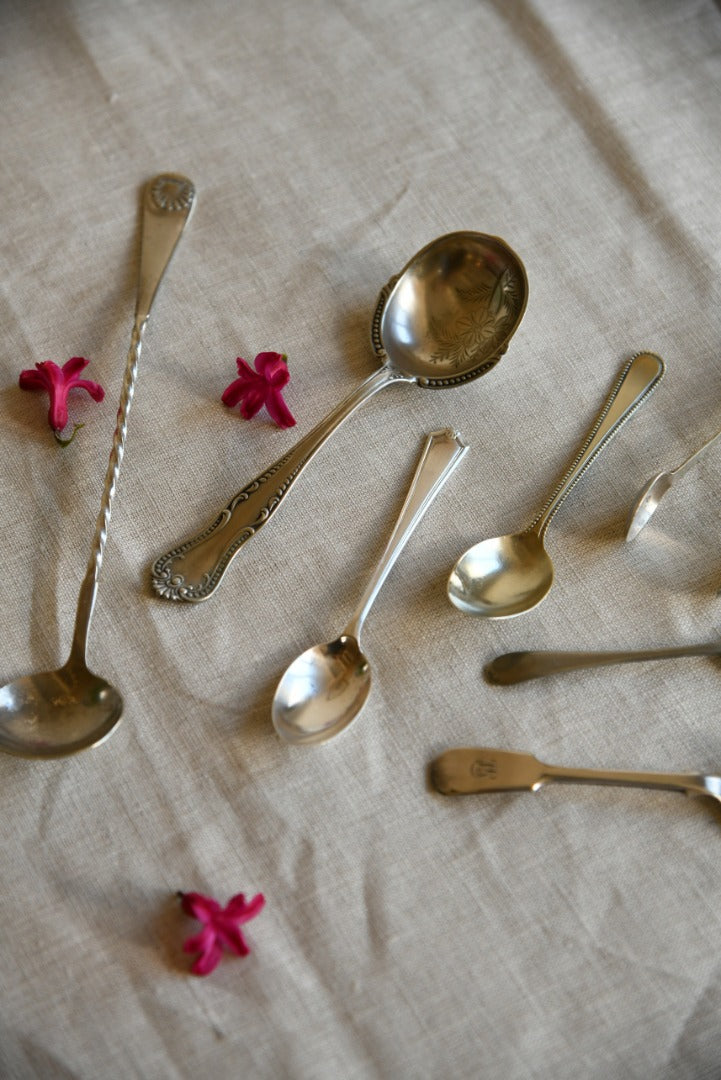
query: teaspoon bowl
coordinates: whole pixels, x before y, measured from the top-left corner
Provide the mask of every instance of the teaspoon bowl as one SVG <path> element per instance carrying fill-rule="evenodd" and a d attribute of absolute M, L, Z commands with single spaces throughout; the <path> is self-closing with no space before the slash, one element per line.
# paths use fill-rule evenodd
<path fill-rule="evenodd" d="M 534 532 L 529 531 L 522 533 L 505 535 L 479 542 L 470 549 L 458 560 L 449 578 L 448 593 L 454 605 L 464 613 L 499 618 L 510 617 L 535 607 L 546 596 L 552 585 L 554 577 L 553 565 L 540 537 Z"/>
<path fill-rule="evenodd" d="M 288 743 L 309 744 L 322 742 L 345 729 L 363 707 L 371 689 L 371 667 L 356 638 L 348 634 L 344 634 L 332 642 L 307 649 L 290 665 L 279 682 L 272 704 L 272 721 L 276 730 Z"/>

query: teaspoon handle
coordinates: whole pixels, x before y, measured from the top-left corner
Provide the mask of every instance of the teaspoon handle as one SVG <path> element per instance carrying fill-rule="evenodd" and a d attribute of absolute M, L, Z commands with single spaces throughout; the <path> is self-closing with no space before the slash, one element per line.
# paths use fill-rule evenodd
<path fill-rule="evenodd" d="M 511 685 L 538 678 L 576 670 L 625 663 L 667 659 L 679 657 L 717 655 L 721 654 L 721 644 L 711 643 L 632 651 L 569 652 L 559 651 L 520 651 L 499 655 L 485 667 L 484 672 L 488 681 L 496 685 Z"/>
<path fill-rule="evenodd" d="M 665 369 L 663 360 L 654 353 L 643 352 L 634 356 L 624 368 L 606 400 L 603 408 L 578 455 L 545 506 L 529 528 L 542 537 L 556 512 L 573 488 L 609 441 L 655 388 L 663 376 Z"/>
<path fill-rule="evenodd" d="M 279 507 L 310 460 L 341 423 L 376 392 L 402 378 L 384 366 L 371 375 L 289 451 L 233 496 L 205 528 L 158 558 L 152 566 L 152 585 L 158 595 L 166 599 L 199 603 L 211 596 L 220 584 L 229 565 L 242 546 L 263 527 Z"/>
<path fill-rule="evenodd" d="M 386 547 L 358 606 L 344 633 L 359 640 L 362 625 L 379 591 L 408 540 L 444 484 L 468 450 L 459 433 L 448 428 L 430 433 L 427 438 L 402 508 Z"/>
<path fill-rule="evenodd" d="M 695 463 L 721 436 L 721 430 L 719 430 L 675 468 L 671 470 L 676 477 L 682 477 Z"/>
<path fill-rule="evenodd" d="M 143 202 L 141 251 L 134 324 L 125 369 L 112 447 L 109 459 L 102 498 L 86 573 L 80 588 L 70 659 L 85 659 L 89 631 L 110 521 L 112 503 L 124 454 L 128 420 L 133 398 L 145 327 L 159 286 L 194 207 L 196 199 L 195 187 L 186 177 L 175 174 L 160 174 L 146 185 Z"/>

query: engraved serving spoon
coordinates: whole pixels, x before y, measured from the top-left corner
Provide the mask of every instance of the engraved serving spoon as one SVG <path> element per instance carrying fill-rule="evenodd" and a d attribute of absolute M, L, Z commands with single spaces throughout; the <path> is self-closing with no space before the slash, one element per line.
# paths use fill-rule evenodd
<path fill-rule="evenodd" d="M 721 643 L 716 642 L 630 651 L 600 651 L 596 652 L 540 650 L 517 651 L 499 655 L 486 665 L 484 672 L 486 679 L 494 685 L 512 685 L 537 678 L 583 669 L 627 663 L 686 657 L 721 655 Z"/>
<path fill-rule="evenodd" d="M 661 500 L 675 481 L 682 477 L 707 449 L 711 447 L 721 435 L 721 430 L 708 440 L 678 466 L 670 470 L 660 472 L 650 479 L 640 493 L 629 515 L 626 538 L 627 542 L 633 540 L 646 525 L 655 512 Z"/>
<path fill-rule="evenodd" d="M 372 343 L 382 365 L 277 462 L 238 492 L 200 533 L 158 558 L 152 569 L 153 587 L 162 598 L 199 603 L 214 593 L 236 553 L 273 515 L 307 464 L 341 422 L 378 391 L 399 381 L 433 389 L 459 386 L 488 372 L 502 356 L 524 313 L 527 299 L 527 278 L 521 261 L 501 239 L 465 230 L 440 237 L 421 249 L 381 291 L 372 323 Z"/>
<path fill-rule="evenodd" d="M 530 754 L 489 748 L 460 748 L 448 750 L 431 763 L 430 777 L 433 787 L 442 794 L 451 795 L 519 791 L 536 791 L 546 784 L 556 782 L 637 787 L 681 791 L 687 794 L 709 796 L 721 802 L 721 777 L 715 775 L 663 773 L 633 771 L 629 772 L 586 769 L 566 768 L 545 764 Z"/>
<path fill-rule="evenodd" d="M 406 543 L 438 492 L 469 448 L 450 428 L 429 434 L 392 535 L 353 616 L 339 637 L 329 643 L 310 648 L 293 661 L 280 680 L 272 702 L 272 720 L 277 733 L 291 744 L 323 743 L 340 732 L 360 713 L 371 689 L 371 667 L 359 644 L 362 625 L 380 589 Z"/>
<path fill-rule="evenodd" d="M 542 511 L 524 531 L 485 540 L 473 546 L 458 560 L 451 573 L 447 588 L 449 599 L 463 613 L 493 618 L 506 618 L 529 610 L 542 601 L 552 587 L 554 572 L 552 561 L 544 546 L 545 533 L 556 512 L 576 484 L 612 437 L 654 389 L 664 374 L 663 360 L 653 353 L 643 352 L 636 355 L 623 369 L 583 447 Z"/>
<path fill-rule="evenodd" d="M 116 688 L 88 669 L 86 659 L 88 637 L 117 482 L 125 446 L 128 416 L 133 397 L 145 326 L 158 288 L 195 203 L 195 188 L 187 178 L 176 174 L 160 174 L 147 184 L 143 199 L 142 240 L 134 324 L 121 393 L 114 438 L 87 569 L 81 585 L 69 658 L 61 669 L 24 676 L 0 688 L 0 751 L 29 758 L 52 758 L 68 755 L 103 742 L 119 723 L 124 701 Z"/>

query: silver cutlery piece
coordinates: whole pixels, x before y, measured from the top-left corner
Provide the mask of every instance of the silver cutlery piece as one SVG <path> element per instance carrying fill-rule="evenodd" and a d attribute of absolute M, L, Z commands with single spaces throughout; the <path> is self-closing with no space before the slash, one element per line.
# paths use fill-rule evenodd
<path fill-rule="evenodd" d="M 640 493 L 629 515 L 626 538 L 627 542 L 633 540 L 646 525 L 655 512 L 661 500 L 675 481 L 681 478 L 700 457 L 707 450 L 721 437 L 721 431 L 719 431 L 679 465 L 668 471 L 663 471 L 657 474 L 649 480 Z"/>
<path fill-rule="evenodd" d="M 484 673 L 487 680 L 494 685 L 511 685 L 534 679 L 572 671 L 628 663 L 688 657 L 721 655 L 721 643 L 702 643 L 683 646 L 677 646 L 643 650 L 609 651 L 572 651 L 534 650 L 511 652 L 497 656 L 485 666 Z"/>
<path fill-rule="evenodd" d="M 198 534 L 155 560 L 152 570 L 153 588 L 163 598 L 197 603 L 212 596 L 239 549 L 271 518 L 313 456 L 343 420 L 380 390 L 397 383 L 409 383 L 424 388 L 439 389 L 460 386 L 488 372 L 501 358 L 523 315 L 527 299 L 527 279 L 522 262 L 502 240 L 474 232 L 457 232 L 438 238 L 419 251 L 381 291 L 372 322 L 372 343 L 381 366 L 286 454 L 231 498 L 217 516 Z"/>
<path fill-rule="evenodd" d="M 174 174 L 160 174 L 146 185 L 143 201 L 142 242 L 134 324 L 122 388 L 113 443 L 87 569 L 81 585 L 69 658 L 61 669 L 24 676 L 0 688 L 0 751 L 29 758 L 62 757 L 101 743 L 111 734 L 121 718 L 124 700 L 114 686 L 88 669 L 86 657 L 89 632 L 111 514 L 111 506 L 125 449 L 128 417 L 133 397 L 144 332 L 158 288 L 195 204 L 195 188 L 187 178 Z"/>
<path fill-rule="evenodd" d="M 654 353 L 643 352 L 636 355 L 623 369 L 583 447 L 544 508 L 531 524 L 521 532 L 484 540 L 470 548 L 457 562 L 450 575 L 447 590 L 450 601 L 463 613 L 491 618 L 506 618 L 530 610 L 543 600 L 552 586 L 554 577 L 553 563 L 544 546 L 545 533 L 554 516 L 570 492 L 612 437 L 649 395 L 664 375 L 664 362 Z"/>
<path fill-rule="evenodd" d="M 567 768 L 545 764 L 531 754 L 481 747 L 451 749 L 442 754 L 430 765 L 430 777 L 433 787 L 443 795 L 461 795 L 483 793 L 522 791 L 536 791 L 547 784 L 556 782 L 636 787 L 680 791 L 690 795 L 708 796 L 721 802 L 721 776 L 701 774 L 685 774 Z"/>
<path fill-rule="evenodd" d="M 344 730 L 361 710 L 371 689 L 371 664 L 361 650 L 360 637 L 364 621 L 378 593 L 406 543 L 437 494 L 469 448 L 450 428 L 429 434 L 392 535 L 353 616 L 339 637 L 329 643 L 310 648 L 293 661 L 280 680 L 272 702 L 272 720 L 277 733 L 291 744 L 323 743 Z"/>

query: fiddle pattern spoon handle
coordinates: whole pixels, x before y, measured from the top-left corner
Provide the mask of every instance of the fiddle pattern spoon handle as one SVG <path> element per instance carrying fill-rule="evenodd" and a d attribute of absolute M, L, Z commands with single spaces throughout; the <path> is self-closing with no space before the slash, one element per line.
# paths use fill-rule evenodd
<path fill-rule="evenodd" d="M 545 764 L 531 754 L 483 747 L 449 749 L 432 762 L 430 769 L 431 782 L 436 790 L 445 795 L 459 795 L 519 791 L 536 791 L 547 783 L 556 782 L 635 787 L 681 791 L 688 794 L 705 795 L 721 800 L 721 777 L 699 774 L 687 774 L 569 768 Z"/>
<path fill-rule="evenodd" d="M 229 565 L 242 546 L 264 526 L 279 507 L 308 463 L 338 426 L 375 393 L 401 377 L 386 368 L 381 368 L 364 381 L 289 451 L 232 497 L 212 521 L 197 534 L 158 558 L 152 566 L 152 585 L 158 595 L 166 599 L 199 603 L 211 596 L 220 584 Z"/>
<path fill-rule="evenodd" d="M 546 504 L 531 524 L 528 531 L 534 531 L 541 539 L 553 517 L 573 488 L 610 440 L 656 387 L 663 376 L 665 369 L 664 361 L 654 353 L 642 352 L 635 355 L 621 372 L 582 448 Z"/>
<path fill-rule="evenodd" d="M 695 656 L 712 656 L 721 655 L 721 643 L 705 643 L 645 650 L 623 651 L 602 651 L 596 652 L 537 650 L 520 651 L 499 655 L 486 665 L 484 671 L 487 681 L 495 685 L 512 685 L 538 678 L 572 671 L 627 663 Z"/>
<path fill-rule="evenodd" d="M 355 612 L 343 633 L 353 637 L 359 642 L 363 622 L 384 582 L 408 540 L 438 493 L 467 451 L 469 446 L 464 443 L 459 434 L 450 428 L 429 433 L 398 519 L 381 558 Z"/>
<path fill-rule="evenodd" d="M 157 291 L 184 229 L 193 211 L 196 200 L 195 186 L 185 177 L 175 174 L 159 174 L 146 185 L 143 202 L 141 253 L 134 323 L 121 392 L 116 424 L 100 507 L 86 573 L 80 588 L 70 656 L 71 660 L 85 660 L 89 632 L 110 521 L 112 503 L 124 454 L 129 413 L 132 404 L 144 332 Z"/>

